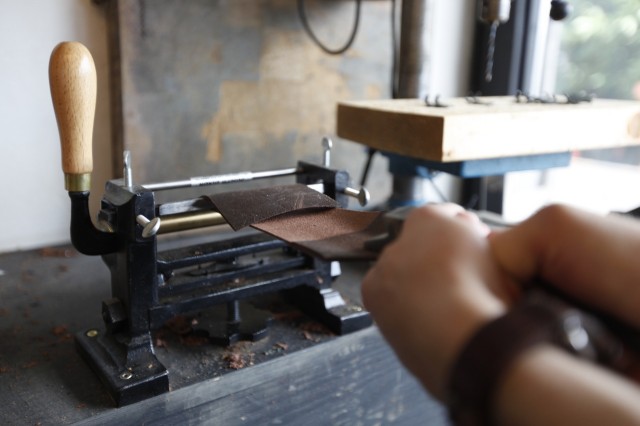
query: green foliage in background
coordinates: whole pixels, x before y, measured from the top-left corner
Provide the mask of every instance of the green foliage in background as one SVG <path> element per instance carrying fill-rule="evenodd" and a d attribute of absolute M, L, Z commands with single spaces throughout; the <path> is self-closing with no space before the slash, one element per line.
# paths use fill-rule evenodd
<path fill-rule="evenodd" d="M 634 99 L 633 86 L 640 83 L 640 0 L 572 0 L 573 11 L 569 21 L 564 26 L 562 49 L 558 72 L 557 89 L 558 93 L 573 93 L 584 91 L 594 94 L 601 98 Z"/>

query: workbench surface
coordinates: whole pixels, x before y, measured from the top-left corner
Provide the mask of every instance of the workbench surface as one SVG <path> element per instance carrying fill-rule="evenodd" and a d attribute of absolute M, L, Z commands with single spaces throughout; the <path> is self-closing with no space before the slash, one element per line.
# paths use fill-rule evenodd
<path fill-rule="evenodd" d="M 100 258 L 80 255 L 70 247 L 62 246 L 0 255 L 0 423 L 36 425 L 81 423 L 86 424 L 298 424 L 373 425 L 377 424 L 436 425 L 447 424 L 445 412 L 399 364 L 375 327 L 343 336 L 335 336 L 308 318 L 275 300 L 270 302 L 275 321 L 270 336 L 258 342 L 237 344 L 230 348 L 219 348 L 203 342 L 183 339 L 169 328 L 155 334 L 157 356 L 170 371 L 171 392 L 128 406 L 116 409 L 97 378 L 75 351 L 73 334 L 91 327 L 102 329 L 100 302 L 110 296 L 109 272 Z M 358 279 L 366 269 L 366 264 L 343 264 L 343 274 L 335 285 L 349 300 L 359 299 Z"/>
<path fill-rule="evenodd" d="M 481 97 L 479 103 L 471 103 L 465 98 L 453 98 L 442 101 L 447 107 L 426 106 L 423 99 L 396 99 L 361 101 L 346 101 L 339 103 L 337 113 L 337 136 L 380 150 L 423 160 L 450 162 L 546 154 L 601 148 L 610 148 L 640 144 L 640 102 L 630 101 L 596 99 L 591 102 L 574 104 L 520 103 L 513 97 Z"/>

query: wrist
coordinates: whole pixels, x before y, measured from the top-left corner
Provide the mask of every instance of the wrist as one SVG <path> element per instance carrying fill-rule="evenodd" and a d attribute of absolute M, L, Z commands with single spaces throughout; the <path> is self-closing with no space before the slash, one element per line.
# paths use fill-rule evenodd
<path fill-rule="evenodd" d="M 446 398 L 454 423 L 461 425 L 485 425 L 492 424 L 492 401 L 502 378 L 518 357 L 533 347 L 557 340 L 552 326 L 555 319 L 549 312 L 536 306 L 521 305 L 478 329 L 465 344 L 451 366 Z"/>
<path fill-rule="evenodd" d="M 525 360 L 531 359 L 532 348 L 542 346 L 555 346 L 551 352 L 559 352 L 560 348 L 565 353 L 598 364 L 623 373 L 636 367 L 635 358 L 620 336 L 614 334 L 595 317 L 558 298 L 540 286 L 529 290 L 524 300 L 506 314 L 478 329 L 464 345 L 452 365 L 449 375 L 447 401 L 458 424 L 482 425 L 490 424 L 492 403 L 503 379 L 508 376 L 513 365 L 518 366 Z"/>
<path fill-rule="evenodd" d="M 425 368 L 424 374 L 417 375 L 431 394 L 442 401 L 447 401 L 449 378 L 449 374 L 456 359 L 472 337 L 480 330 L 505 314 L 507 308 L 498 300 L 492 297 L 485 297 L 481 294 L 468 294 L 462 299 L 468 299 L 467 303 L 458 299 L 456 304 L 444 304 L 440 306 L 446 306 L 447 314 L 438 316 L 442 318 L 447 318 L 446 324 L 441 324 L 438 328 L 440 335 L 433 340 L 439 342 L 438 346 L 424 351 L 426 353 L 431 353 L 430 365 L 426 366 L 423 357 L 419 361 L 419 365 Z M 429 372 L 438 374 L 436 376 L 429 376 Z"/>
<path fill-rule="evenodd" d="M 540 389 L 532 390 L 533 384 L 537 381 L 539 386 L 540 379 L 553 370 L 561 368 L 566 371 L 569 366 L 567 360 L 570 355 L 555 345 L 542 343 L 526 349 L 516 356 L 510 366 L 506 368 L 496 388 L 489 405 L 489 415 L 495 425 L 505 425 L 522 424 L 523 413 L 527 412 L 527 399 L 542 400 L 548 405 L 549 396 L 544 390 L 540 393 Z M 528 387 L 523 399 L 524 386 Z M 558 371 L 555 377 L 560 377 L 562 372 Z"/>

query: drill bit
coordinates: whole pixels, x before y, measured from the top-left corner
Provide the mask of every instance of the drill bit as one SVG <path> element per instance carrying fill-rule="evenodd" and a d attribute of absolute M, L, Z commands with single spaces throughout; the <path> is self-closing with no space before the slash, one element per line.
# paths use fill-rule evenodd
<path fill-rule="evenodd" d="M 487 47 L 487 51 L 485 61 L 485 72 L 484 77 L 486 82 L 491 82 L 493 75 L 493 67 L 495 47 L 495 43 L 497 30 L 499 23 L 498 21 L 493 21 L 490 26 L 490 30 Z"/>
<path fill-rule="evenodd" d="M 495 45 L 497 29 L 500 23 L 503 23 L 508 21 L 510 13 L 510 6 L 511 0 L 479 0 L 479 18 L 490 25 L 490 30 L 485 61 L 485 73 L 484 75 L 485 81 L 490 82 L 493 76 L 493 70 Z"/>

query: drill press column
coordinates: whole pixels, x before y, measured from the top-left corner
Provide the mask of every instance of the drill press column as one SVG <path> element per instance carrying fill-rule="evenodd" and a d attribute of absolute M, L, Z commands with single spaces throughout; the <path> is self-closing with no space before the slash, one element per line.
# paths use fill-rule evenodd
<path fill-rule="evenodd" d="M 398 62 L 397 92 L 393 97 L 400 98 L 419 98 L 427 92 L 428 79 L 430 74 L 430 50 L 428 41 L 428 19 L 433 9 L 433 0 L 402 0 L 400 38 Z M 385 153 L 389 160 L 389 169 L 393 177 L 393 193 L 387 202 L 390 208 L 423 203 L 424 183 L 429 172 L 416 161 L 390 153 Z"/>

